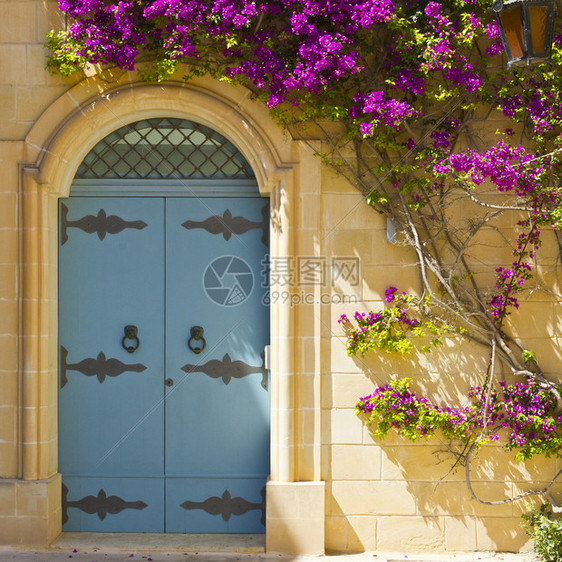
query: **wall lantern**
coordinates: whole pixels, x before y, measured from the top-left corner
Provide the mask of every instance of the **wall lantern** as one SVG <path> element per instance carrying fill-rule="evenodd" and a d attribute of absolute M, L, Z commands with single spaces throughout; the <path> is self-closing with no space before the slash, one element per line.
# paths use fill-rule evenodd
<path fill-rule="evenodd" d="M 504 2 L 500 0 L 496 0 L 492 8 L 495 13 L 507 59 L 507 66 L 528 64 L 541 61 L 550 60 L 553 35 L 554 22 L 556 15 L 556 0 L 508 0 Z"/>

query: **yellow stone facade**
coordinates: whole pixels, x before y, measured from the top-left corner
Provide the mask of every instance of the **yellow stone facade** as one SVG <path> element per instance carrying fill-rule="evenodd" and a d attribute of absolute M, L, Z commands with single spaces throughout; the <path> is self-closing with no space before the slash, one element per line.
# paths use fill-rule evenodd
<path fill-rule="evenodd" d="M 65 23 L 54 0 L 5 0 L 0 4 L 3 32 L 0 37 L 0 425 L 0 545 L 47 545 L 61 533 L 61 485 L 57 467 L 57 198 L 66 196 L 81 160 L 96 143 L 118 127 L 140 119 L 165 116 L 192 119 L 212 127 L 235 143 L 252 165 L 262 193 L 271 197 L 271 256 L 285 259 L 316 258 L 330 263 L 341 256 L 357 259 L 360 274 L 356 282 L 341 278 L 298 290 L 293 302 L 280 297 L 272 303 L 271 476 L 267 489 L 266 549 L 271 552 L 318 554 L 326 551 L 355 552 L 367 550 L 452 552 L 481 550 L 520 551 L 530 547 L 518 521 L 525 502 L 491 507 L 472 501 L 459 473 L 447 475 L 447 462 L 439 463 L 439 441 L 414 446 L 394 436 L 378 444 L 354 413 L 355 401 L 394 374 L 412 376 L 417 386 L 443 399 L 456 398 L 474 381 L 473 374 L 486 366 L 486 357 L 468 345 L 448 347 L 428 357 L 352 359 L 346 355 L 344 335 L 336 321 L 340 314 L 383 306 L 384 291 L 389 284 L 416 291 L 418 283 L 415 255 L 399 244 L 388 244 L 386 221 L 363 204 L 359 194 L 314 157 L 315 143 L 292 139 L 272 121 L 266 109 L 244 91 L 206 78 L 185 85 L 181 80 L 157 84 L 143 84 L 135 73 L 106 71 L 68 80 L 50 76 L 45 70 L 44 33 Z M 557 471 L 556 461 L 538 461 L 524 465 L 505 463 L 506 455 L 489 446 L 481 455 L 475 490 L 485 499 L 494 500 L 544 483 Z M 533 313 L 513 322 L 537 322 L 537 337 L 532 347 L 546 362 L 547 374 L 554 374 L 561 360 L 559 306 L 546 298 L 533 304 Z M 557 262 L 544 263 L 545 275 L 552 278 Z M 492 121 L 486 124 L 492 132 L 497 124 Z"/>

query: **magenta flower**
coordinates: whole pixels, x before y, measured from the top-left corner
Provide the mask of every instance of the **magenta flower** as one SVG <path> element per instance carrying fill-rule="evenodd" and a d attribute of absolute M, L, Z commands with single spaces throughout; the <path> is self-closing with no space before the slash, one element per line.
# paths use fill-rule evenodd
<path fill-rule="evenodd" d="M 395 299 L 395 293 L 397 289 L 398 288 L 390 286 L 392 287 L 388 287 L 385 291 L 385 299 L 387 303 L 393 302 Z"/>

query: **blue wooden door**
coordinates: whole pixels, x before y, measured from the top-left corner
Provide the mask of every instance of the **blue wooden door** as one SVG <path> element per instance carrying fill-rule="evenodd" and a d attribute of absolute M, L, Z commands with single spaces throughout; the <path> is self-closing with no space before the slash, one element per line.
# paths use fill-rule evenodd
<path fill-rule="evenodd" d="M 262 355 L 269 338 L 268 307 L 262 303 L 265 292 L 262 274 L 267 247 L 267 203 L 261 198 L 199 199 L 123 198 L 73 197 L 60 202 L 59 301 L 60 390 L 59 395 L 59 469 L 63 476 L 63 527 L 64 531 L 264 533 L 264 489 L 269 467 L 269 410 L 268 379 Z"/>
<path fill-rule="evenodd" d="M 264 295 L 261 273 L 267 246 L 267 222 L 262 214 L 264 199 L 179 199 L 167 204 L 167 257 L 166 376 L 174 382 L 167 388 L 166 409 L 166 519 L 168 532 L 181 532 L 187 528 L 197 532 L 263 532 L 263 492 L 269 468 L 269 409 L 267 372 L 263 362 L 263 354 L 269 335 L 267 308 L 261 302 Z M 201 352 L 201 342 L 192 341 L 193 352 L 188 345 L 192 327 L 203 327 L 206 345 Z"/>
<path fill-rule="evenodd" d="M 164 361 L 162 324 L 164 320 L 164 264 L 162 260 L 164 237 L 164 202 L 156 199 L 119 199 L 69 198 L 60 204 L 59 294 L 60 298 L 59 329 L 60 368 L 59 415 L 59 469 L 63 476 L 63 521 L 65 530 L 118 531 L 163 531 L 164 449 L 161 436 L 164 429 L 164 390 L 162 380 Z M 132 354 L 123 348 L 124 327 L 131 324 L 138 328 L 139 348 Z M 134 345 L 136 340 L 124 340 L 127 347 Z"/>

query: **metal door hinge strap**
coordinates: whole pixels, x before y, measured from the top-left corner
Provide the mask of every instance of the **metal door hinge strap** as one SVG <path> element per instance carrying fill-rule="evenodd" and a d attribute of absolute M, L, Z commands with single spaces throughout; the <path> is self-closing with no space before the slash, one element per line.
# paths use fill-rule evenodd
<path fill-rule="evenodd" d="M 61 376 L 60 385 L 62 389 L 68 381 L 67 374 L 68 370 L 78 371 L 87 376 L 96 376 L 101 384 L 107 376 L 115 377 L 125 372 L 141 372 L 148 368 L 144 365 L 139 363 L 135 364 L 125 364 L 114 358 L 107 359 L 104 353 L 100 352 L 96 358 L 88 358 L 73 364 L 67 363 L 67 359 L 68 353 L 67 349 L 61 346 L 61 353 L 60 368 Z"/>
<path fill-rule="evenodd" d="M 267 203 L 262 209 L 262 222 L 252 221 L 241 216 L 233 217 L 230 210 L 225 210 L 222 217 L 218 215 L 212 216 L 202 221 L 197 221 L 187 220 L 181 225 L 188 230 L 195 229 L 203 229 L 214 235 L 221 234 L 226 242 L 231 238 L 232 234 L 240 235 L 254 229 L 262 229 L 262 241 L 267 247 L 269 242 L 268 238 L 269 228 L 269 206 Z"/>
<path fill-rule="evenodd" d="M 200 502 L 186 501 L 179 505 L 186 510 L 190 510 L 201 509 L 212 515 L 220 515 L 224 521 L 228 521 L 232 515 L 242 515 L 253 510 L 261 510 L 262 514 L 261 521 L 265 526 L 265 488 L 261 489 L 262 503 L 252 503 L 241 497 L 236 497 L 232 498 L 230 493 L 227 489 L 223 492 L 222 497 L 214 496 L 210 497 L 204 501 Z"/>
<path fill-rule="evenodd" d="M 63 483 L 62 488 L 62 524 L 68 522 L 68 515 L 67 511 L 69 507 L 77 508 L 86 513 L 91 514 L 97 514 L 100 520 L 104 520 L 108 513 L 113 515 L 117 514 L 126 509 L 131 509 L 142 510 L 149 505 L 140 500 L 131 502 L 124 500 L 116 495 L 108 496 L 103 489 L 99 490 L 97 497 L 91 495 L 75 501 L 69 501 L 67 498 L 69 490 Z"/>
<path fill-rule="evenodd" d="M 233 378 L 240 379 L 248 375 L 255 373 L 262 373 L 262 378 L 261 385 L 266 391 L 268 388 L 268 372 L 264 365 L 264 351 L 261 355 L 262 361 L 262 366 L 252 366 L 239 360 L 233 361 L 228 353 L 223 356 L 222 360 L 211 360 L 202 365 L 185 364 L 180 370 L 189 373 L 201 372 L 212 378 L 221 378 L 226 386 Z"/>
<path fill-rule="evenodd" d="M 67 228 L 78 228 L 89 234 L 96 233 L 99 239 L 103 240 L 107 234 L 115 234 L 119 233 L 125 229 L 131 228 L 140 230 L 148 226 L 145 222 L 140 220 L 132 221 L 127 221 L 118 216 L 114 215 L 107 216 L 105 209 L 100 209 L 97 215 L 87 215 L 77 220 L 72 221 L 67 219 L 68 209 L 64 203 L 61 203 L 61 245 L 64 245 L 68 239 Z"/>

